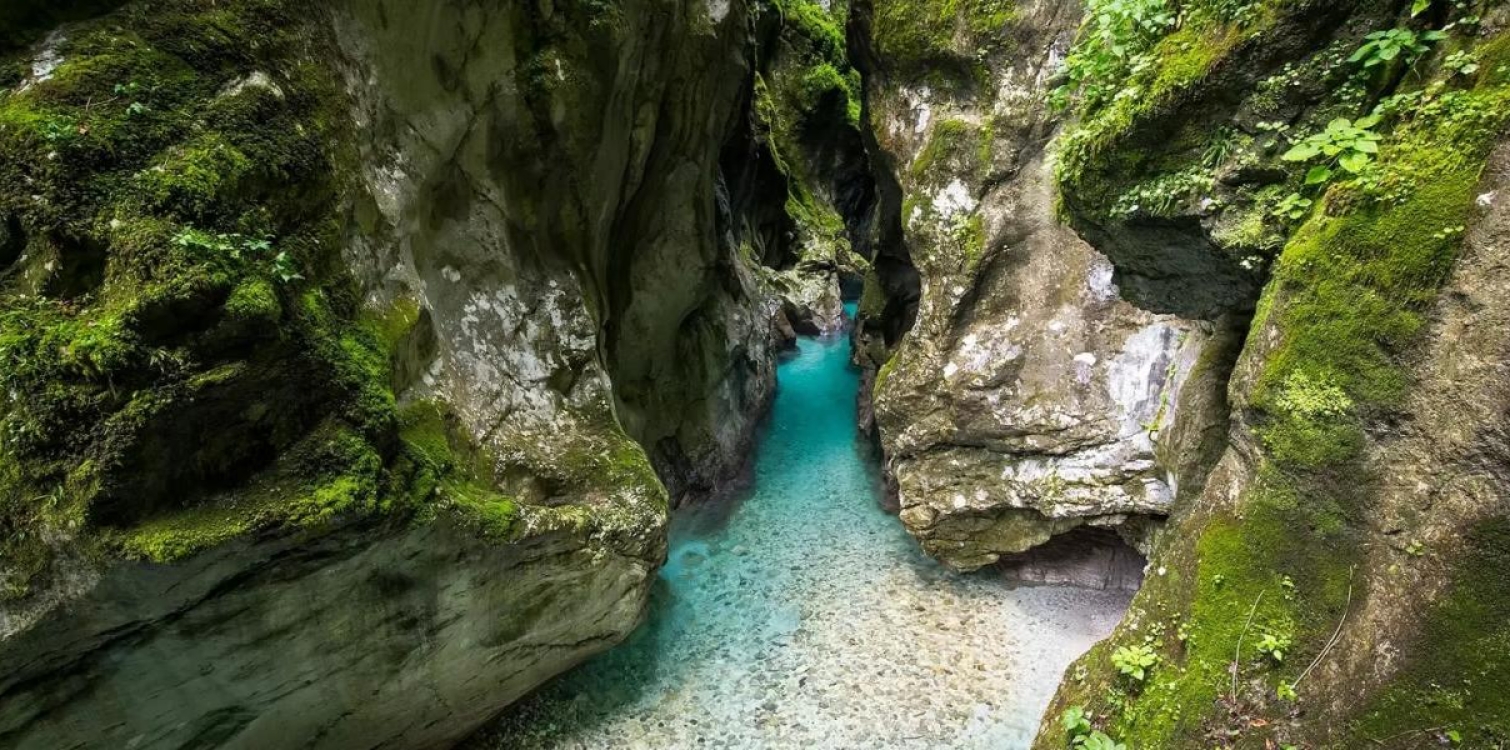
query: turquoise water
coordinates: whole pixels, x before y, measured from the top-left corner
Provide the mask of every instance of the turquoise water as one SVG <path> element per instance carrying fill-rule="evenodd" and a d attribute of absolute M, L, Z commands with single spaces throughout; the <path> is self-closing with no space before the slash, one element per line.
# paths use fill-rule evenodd
<path fill-rule="evenodd" d="M 646 622 L 626 643 L 552 683 L 511 711 L 493 745 L 506 748 L 861 747 L 1026 748 L 1041 711 L 1067 663 L 1110 630 L 1126 603 L 1126 594 L 1048 588 L 1012 589 L 986 575 L 953 576 L 925 558 L 894 517 L 882 511 L 879 473 L 873 450 L 855 431 L 858 372 L 850 366 L 847 338 L 803 339 L 779 368 L 777 396 L 758 445 L 749 489 L 674 517 L 668 561 L 654 590 Z"/>

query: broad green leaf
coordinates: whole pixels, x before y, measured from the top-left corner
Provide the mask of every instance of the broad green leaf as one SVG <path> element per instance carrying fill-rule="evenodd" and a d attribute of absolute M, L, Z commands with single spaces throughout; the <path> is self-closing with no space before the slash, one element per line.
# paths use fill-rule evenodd
<path fill-rule="evenodd" d="M 1340 160 L 1340 165 L 1347 171 L 1355 174 L 1360 172 L 1370 163 L 1370 157 L 1366 154 L 1356 151 L 1352 151 L 1342 156 Z"/>
<path fill-rule="evenodd" d="M 1282 159 L 1286 161 L 1299 162 L 1307 161 L 1320 154 L 1320 150 L 1314 146 L 1308 143 L 1301 143 L 1296 145 L 1283 155 Z"/>
<path fill-rule="evenodd" d="M 1428 9 L 1431 5 L 1432 0 L 1414 0 L 1411 11 L 1412 17 L 1417 16 Z"/>
<path fill-rule="evenodd" d="M 1332 176 L 1333 172 L 1331 168 L 1326 166 L 1317 166 L 1308 171 L 1305 181 L 1305 185 L 1315 185 L 1327 182 Z"/>

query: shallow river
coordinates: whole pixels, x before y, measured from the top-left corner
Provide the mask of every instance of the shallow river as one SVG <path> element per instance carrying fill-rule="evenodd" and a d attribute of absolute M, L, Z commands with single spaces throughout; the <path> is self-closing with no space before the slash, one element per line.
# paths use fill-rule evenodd
<path fill-rule="evenodd" d="M 804 340 L 780 367 L 773 413 L 758 446 L 751 487 L 737 497 L 679 514 L 673 524 L 670 555 L 652 599 L 648 620 L 625 644 L 558 679 L 515 707 L 487 744 L 502 748 L 944 748 L 1008 750 L 1027 747 L 1064 667 L 1112 629 L 1130 595 L 1056 587 L 1012 588 L 989 574 L 954 576 L 924 557 L 894 517 L 882 512 L 875 457 L 854 429 L 858 374 L 848 363 L 848 342 L 837 338 Z"/>

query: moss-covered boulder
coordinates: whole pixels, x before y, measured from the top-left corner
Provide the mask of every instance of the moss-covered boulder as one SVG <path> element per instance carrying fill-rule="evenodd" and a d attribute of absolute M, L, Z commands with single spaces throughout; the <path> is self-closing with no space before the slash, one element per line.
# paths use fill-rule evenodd
<path fill-rule="evenodd" d="M 635 626 L 664 551 L 667 493 L 651 462 L 682 488 L 733 466 L 772 385 L 775 297 L 724 232 L 718 158 L 749 89 L 748 20 L 742 5 L 669 2 L 431 5 L 372 0 L 325 2 L 169 0 L 165 2 L 7 5 L 0 54 L 0 677 L 0 745 L 438 747 L 457 739 L 544 679 L 617 642 Z"/>
<path fill-rule="evenodd" d="M 1120 203 L 1115 185 L 1149 185 L 1185 171 L 1216 169 L 1223 190 L 1186 229 L 1188 240 L 1222 256 L 1245 245 L 1224 237 L 1259 238 L 1275 257 L 1230 388 L 1235 424 L 1229 448 L 1201 494 L 1178 507 L 1150 560 L 1151 574 L 1118 632 L 1072 667 L 1037 740 L 1037 748 L 1070 747 L 1074 732 L 1098 731 L 1135 748 L 1284 747 L 1497 747 L 1510 739 L 1503 569 L 1507 487 L 1500 470 L 1506 407 L 1504 316 L 1506 77 L 1506 11 L 1493 3 L 1303 3 L 1202 4 L 1135 45 L 1145 64 L 1125 85 L 1132 93 L 1096 99 L 1094 75 L 1084 82 L 1078 155 L 1060 176 L 1078 221 L 1095 222 Z M 1204 160 L 1190 141 L 1165 137 L 1162 148 L 1137 149 L 1152 132 L 1179 133 L 1186 124 L 1236 133 L 1236 146 Z M 1064 712 L 1091 717 L 1085 725 L 1059 723 Z M 1170 290 L 1194 282 L 1170 277 Z"/>

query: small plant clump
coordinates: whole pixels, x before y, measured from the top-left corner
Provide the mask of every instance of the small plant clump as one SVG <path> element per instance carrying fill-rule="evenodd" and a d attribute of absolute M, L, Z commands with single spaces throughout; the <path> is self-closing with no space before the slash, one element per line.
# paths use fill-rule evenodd
<path fill-rule="evenodd" d="M 1270 633 L 1265 633 L 1256 645 L 1257 650 L 1262 654 L 1271 659 L 1276 663 L 1280 663 L 1284 661 L 1285 654 L 1291 649 L 1292 639 L 1287 636 Z"/>
<path fill-rule="evenodd" d="M 1397 28 L 1368 34 L 1365 43 L 1349 58 L 1349 62 L 1361 65 L 1365 68 L 1371 68 L 1403 59 L 1406 65 L 1412 65 L 1431 50 L 1430 44 L 1446 39 L 1446 33 L 1439 30 L 1420 32 L 1405 28 Z"/>
<path fill-rule="evenodd" d="M 1061 716 L 1060 722 L 1066 733 L 1069 747 L 1081 750 L 1127 750 L 1127 746 L 1116 741 L 1103 732 L 1093 728 L 1089 716 L 1081 706 L 1069 707 Z"/>
<path fill-rule="evenodd" d="M 1325 129 L 1304 139 L 1283 155 L 1284 161 L 1299 162 L 1312 162 L 1320 158 L 1322 163 L 1311 168 L 1305 178 L 1306 185 L 1317 185 L 1327 182 L 1333 177 L 1338 166 L 1347 172 L 1355 174 L 1361 173 L 1372 161 L 1379 151 L 1382 136 L 1374 130 L 1380 119 L 1376 114 L 1356 119 L 1338 118 L 1330 122 Z"/>
<path fill-rule="evenodd" d="M 1145 644 L 1138 645 L 1118 647 L 1113 653 L 1111 658 L 1113 665 L 1120 674 L 1140 683 L 1146 679 L 1150 670 L 1159 660 L 1151 645 Z"/>

